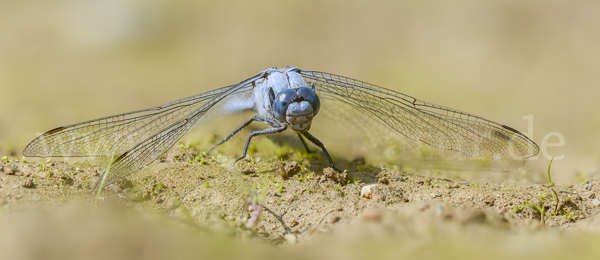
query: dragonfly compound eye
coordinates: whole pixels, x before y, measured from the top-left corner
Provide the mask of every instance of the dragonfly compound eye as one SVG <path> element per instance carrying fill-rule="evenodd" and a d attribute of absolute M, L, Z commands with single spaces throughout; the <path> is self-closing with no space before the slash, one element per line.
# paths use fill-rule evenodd
<path fill-rule="evenodd" d="M 304 87 L 302 87 L 297 90 L 297 95 L 303 99 L 303 100 L 307 101 L 311 104 L 313 111 L 313 116 L 317 115 L 320 109 L 320 100 L 318 96 L 314 90 L 310 88 Z"/>
<path fill-rule="evenodd" d="M 273 104 L 273 111 L 274 115 L 278 120 L 282 122 L 286 122 L 286 112 L 289 106 L 297 95 L 295 91 L 291 89 L 287 89 L 285 90 L 280 92 L 276 97 Z"/>

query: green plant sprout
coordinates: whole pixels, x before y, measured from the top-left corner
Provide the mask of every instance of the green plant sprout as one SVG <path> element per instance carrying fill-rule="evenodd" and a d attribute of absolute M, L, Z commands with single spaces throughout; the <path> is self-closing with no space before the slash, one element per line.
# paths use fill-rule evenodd
<path fill-rule="evenodd" d="M 108 173 L 114 161 L 114 158 L 115 154 L 113 151 L 113 153 L 110 160 L 106 170 L 101 181 L 94 203 L 94 207 L 96 207 L 96 206 L 102 190 L 105 184 L 106 179 L 108 175 Z"/>
<path fill-rule="evenodd" d="M 514 207 L 511 211 L 514 215 L 515 214 L 519 212 L 528 207 L 529 207 L 536 210 L 540 213 L 541 219 L 541 223 L 544 224 L 545 222 L 545 208 L 543 204 L 543 202 L 537 203 L 532 202 L 530 201 L 526 201 Z"/>
<path fill-rule="evenodd" d="M 558 207 L 558 194 L 553 190 L 555 189 L 550 188 L 550 189 L 552 193 L 553 201 L 555 202 L 554 215 L 555 216 L 557 215 Z M 551 176 L 550 169 L 554 158 L 554 154 L 549 164 L 547 173 L 548 175 L 548 179 L 550 184 L 553 185 L 551 178 Z"/>
<path fill-rule="evenodd" d="M 548 179 L 549 183 L 552 183 L 551 177 L 550 170 L 554 157 L 554 154 L 549 164 L 547 172 L 548 176 Z"/>
<path fill-rule="evenodd" d="M 345 195 L 344 190 L 343 192 L 342 187 L 340 183 L 337 183 L 334 187 L 336 191 L 340 193 L 343 197 Z"/>
<path fill-rule="evenodd" d="M 276 186 L 277 189 L 280 194 L 284 192 L 285 190 L 282 184 L 283 183 L 277 183 Z"/>

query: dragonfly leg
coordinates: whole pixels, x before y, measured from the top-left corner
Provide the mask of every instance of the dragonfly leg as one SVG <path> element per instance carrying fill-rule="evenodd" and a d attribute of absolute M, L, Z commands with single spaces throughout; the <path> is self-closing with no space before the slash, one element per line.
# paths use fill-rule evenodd
<path fill-rule="evenodd" d="M 222 144 L 227 141 L 237 133 L 250 124 L 254 121 L 264 121 L 257 116 L 255 116 L 249 120 L 236 129 L 230 134 L 225 138 L 223 140 L 216 144 L 207 151 L 206 154 L 208 154 L 214 149 L 218 146 Z"/>
<path fill-rule="evenodd" d="M 303 137 L 300 133 L 297 133 L 298 137 L 301 141 L 303 145 L 306 150 L 306 152 L 310 154 L 311 153 L 313 152 L 310 150 Z"/>
<path fill-rule="evenodd" d="M 324 146 L 322 142 L 308 132 L 302 132 L 302 135 L 311 142 L 320 148 L 322 148 L 321 149 L 328 160 L 330 164 L 331 167 L 335 170 L 339 172 L 343 172 L 342 171 L 335 167 L 333 162 L 328 152 Z"/>
<path fill-rule="evenodd" d="M 252 138 L 253 137 L 258 135 L 269 134 L 279 133 L 284 131 L 286 130 L 288 126 L 286 125 L 281 125 L 281 126 L 273 128 L 271 128 L 260 130 L 253 131 L 248 138 L 244 149 L 243 154 L 240 158 L 236 159 L 232 165 L 235 165 L 238 161 L 242 159 L 247 155 L 247 151 L 249 147 L 250 142 Z"/>

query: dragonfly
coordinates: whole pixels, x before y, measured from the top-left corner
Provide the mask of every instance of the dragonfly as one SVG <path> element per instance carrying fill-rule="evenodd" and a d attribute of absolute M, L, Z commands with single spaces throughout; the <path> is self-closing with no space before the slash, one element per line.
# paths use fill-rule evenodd
<path fill-rule="evenodd" d="M 459 152 L 470 156 L 481 155 L 485 152 L 491 153 L 493 158 L 499 160 L 504 156 L 510 156 L 515 159 L 523 159 L 534 156 L 540 151 L 538 145 L 524 134 L 511 127 L 465 112 L 424 101 L 396 91 L 351 78 L 324 72 L 303 70 L 289 66 L 282 69 L 270 68 L 236 84 L 216 89 L 154 107 L 105 117 L 52 129 L 38 136 L 25 147 L 23 155 L 31 157 L 107 157 L 114 156 L 112 166 L 105 174 L 107 184 L 113 183 L 147 166 L 169 150 L 199 120 L 248 110 L 257 112 L 254 116 L 208 150 L 207 154 L 255 121 L 265 123 L 269 128 L 252 131 L 246 141 L 242 155 L 233 164 L 246 157 L 252 137 L 280 133 L 290 129 L 298 134 L 305 146 L 304 138 L 319 148 L 332 168 L 339 172 L 324 144 L 310 132 L 313 120 L 323 108 L 330 111 L 352 124 L 365 124 L 376 125 L 393 133 L 437 148 Z"/>

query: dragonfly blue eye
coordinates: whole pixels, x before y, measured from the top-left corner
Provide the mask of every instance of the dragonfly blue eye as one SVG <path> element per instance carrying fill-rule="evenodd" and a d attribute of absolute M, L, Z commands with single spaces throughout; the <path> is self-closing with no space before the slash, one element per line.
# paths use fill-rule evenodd
<path fill-rule="evenodd" d="M 273 112 L 275 117 L 282 122 L 286 122 L 286 112 L 289 105 L 294 99 L 297 95 L 295 91 L 291 89 L 287 89 L 285 90 L 280 92 L 276 97 L 273 104 Z"/>
<path fill-rule="evenodd" d="M 310 88 L 304 87 L 302 87 L 297 90 L 297 95 L 303 99 L 304 100 L 308 101 L 312 106 L 313 112 L 313 116 L 317 115 L 320 109 L 320 100 L 318 96 L 314 90 Z"/>

